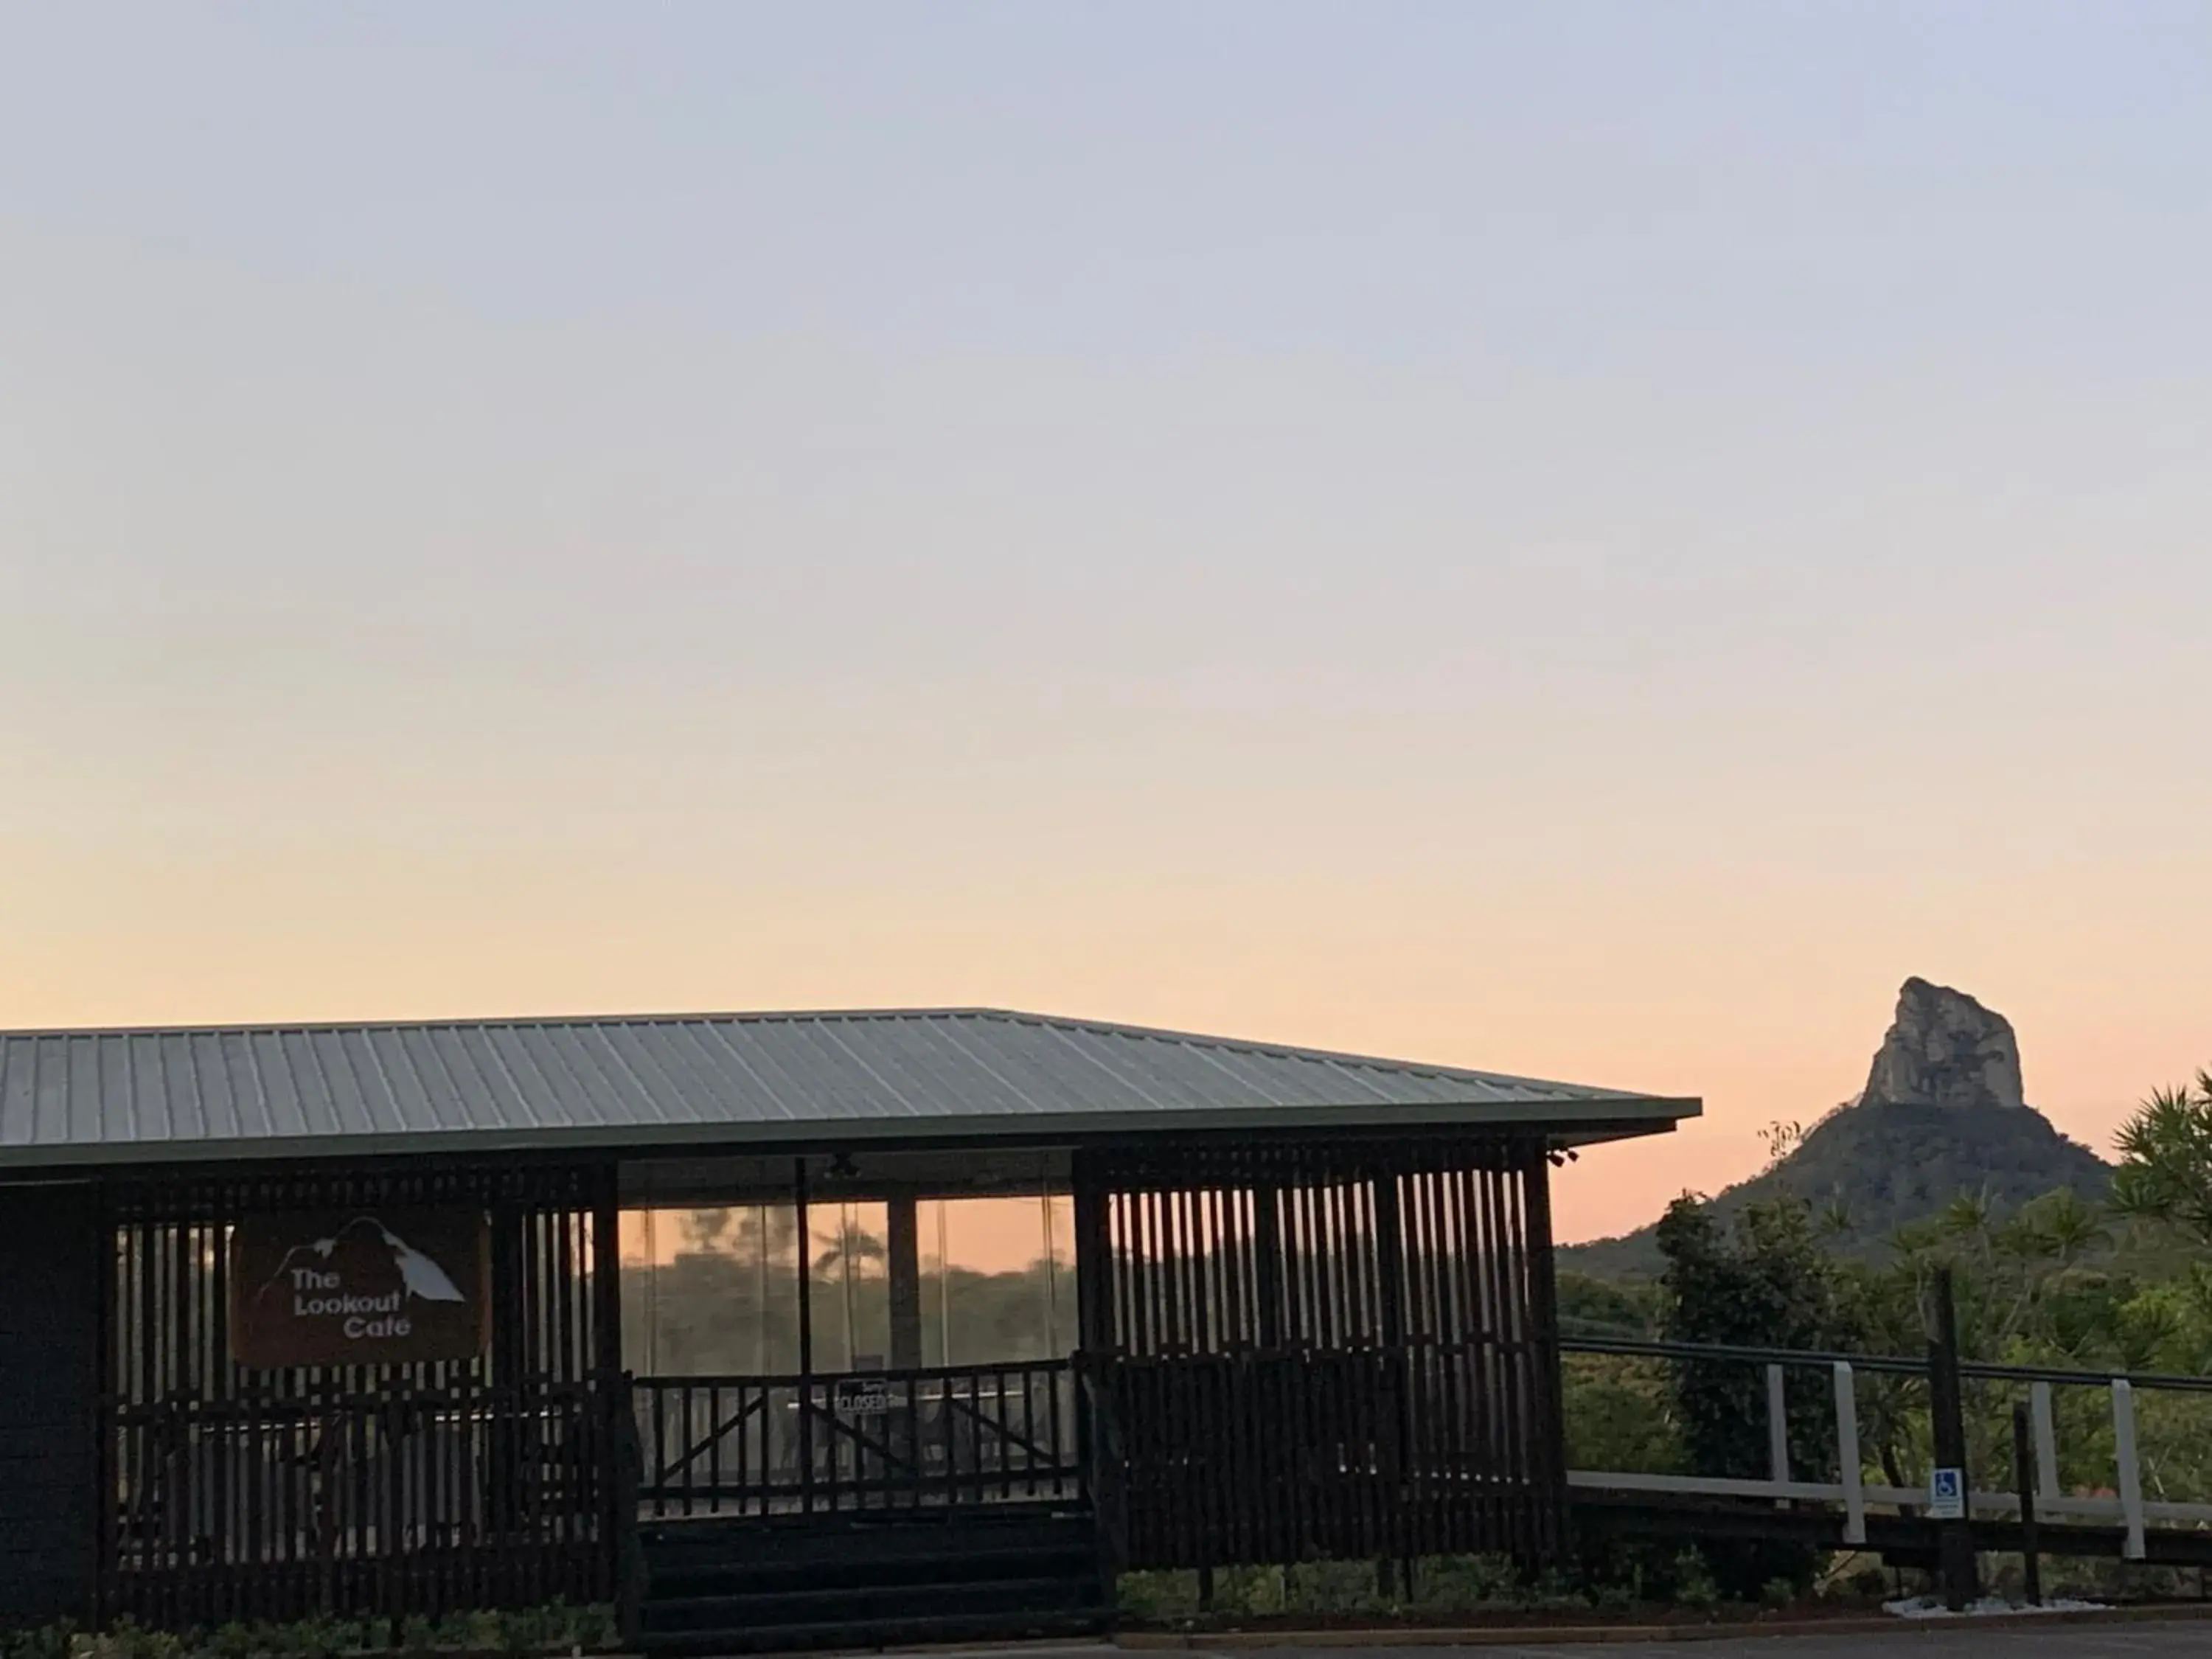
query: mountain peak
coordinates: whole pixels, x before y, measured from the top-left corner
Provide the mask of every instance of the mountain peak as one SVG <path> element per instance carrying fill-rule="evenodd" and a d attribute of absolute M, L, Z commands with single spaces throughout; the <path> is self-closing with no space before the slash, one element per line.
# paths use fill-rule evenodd
<path fill-rule="evenodd" d="M 1861 1252 L 1879 1252 L 1897 1227 L 1934 1215 L 1960 1193 L 1975 1193 L 2007 1212 L 2059 1187 L 2094 1201 L 2103 1197 L 2111 1171 L 2091 1151 L 2068 1139 L 2024 1101 L 2018 1043 L 2010 1021 L 1962 992 L 1915 977 L 1901 988 L 1897 1011 L 1859 1098 L 1817 1121 L 1782 1159 L 1758 1176 L 1725 1189 L 1712 1200 L 1720 1216 L 1732 1218 L 1750 1203 L 1787 1197 L 1820 1206 L 1837 1204 L 1845 1222 L 1838 1247 Z M 1562 1265 L 1595 1276 L 1649 1277 L 1662 1268 L 1654 1229 L 1648 1226 L 1626 1237 L 1565 1249 Z"/>
<path fill-rule="evenodd" d="M 2018 1041 L 2010 1021 L 1965 993 L 1912 976 L 1901 988 L 1895 1017 L 1875 1058 L 1860 1101 L 1865 1103 L 1951 1107 L 2024 1107 L 2025 1102 Z"/>

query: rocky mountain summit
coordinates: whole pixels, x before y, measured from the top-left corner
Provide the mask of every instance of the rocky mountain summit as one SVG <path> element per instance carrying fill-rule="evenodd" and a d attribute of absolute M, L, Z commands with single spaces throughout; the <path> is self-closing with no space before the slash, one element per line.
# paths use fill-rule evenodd
<path fill-rule="evenodd" d="M 1876 1254 L 1896 1229 L 1934 1214 L 1962 1193 L 1984 1195 L 2007 1211 L 2059 1187 L 2094 1200 L 2105 1194 L 2112 1171 L 2092 1151 L 2066 1138 L 2025 1101 L 2019 1044 L 2010 1021 L 1964 993 L 1911 977 L 1900 990 L 1897 1011 L 1860 1094 L 1802 1133 L 1784 1136 L 1785 1154 L 1762 1174 L 1722 1191 L 1711 1202 L 1724 1219 L 1751 1203 L 1791 1195 L 1844 1218 L 1839 1245 L 1850 1250 Z M 1601 1278 L 1655 1275 L 1661 1265 L 1651 1226 L 1628 1235 L 1561 1250 L 1561 1266 Z"/>
<path fill-rule="evenodd" d="M 1875 1055 L 1866 1086 L 1855 1103 L 1959 1108 L 2026 1108 L 2017 1036 L 2009 1021 L 1964 993 L 1913 976 L 1901 988 L 1895 1018 Z"/>

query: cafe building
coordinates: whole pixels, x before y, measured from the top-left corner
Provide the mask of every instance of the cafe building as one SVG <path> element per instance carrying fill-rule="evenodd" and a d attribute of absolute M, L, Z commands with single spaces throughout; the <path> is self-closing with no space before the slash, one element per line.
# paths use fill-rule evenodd
<path fill-rule="evenodd" d="M 1549 1170 L 1579 1145 L 1668 1131 L 1697 1102 L 1152 1029 L 981 1010 L 938 1010 L 0 1033 L 0 1616 L 168 1626 L 606 1601 L 644 1648 L 703 1652 L 1097 1629 L 1121 1571 L 1498 1552 L 1539 1566 L 1564 1549 L 1566 1499 L 1550 1245 Z"/>

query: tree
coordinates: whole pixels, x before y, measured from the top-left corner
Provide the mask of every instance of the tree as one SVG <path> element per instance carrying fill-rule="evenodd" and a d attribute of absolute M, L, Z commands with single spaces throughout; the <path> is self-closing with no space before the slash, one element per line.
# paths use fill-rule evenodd
<path fill-rule="evenodd" d="M 1837 1336 L 1838 1300 L 1832 1266 L 1803 1203 L 1785 1200 L 1748 1206 L 1725 1233 L 1709 1209 L 1686 1195 L 1674 1203 L 1658 1224 L 1657 1243 L 1665 1260 L 1663 1331 L 1670 1340 L 1705 1345 L 1814 1350 L 1827 1348 Z M 1765 1367 L 1739 1362 L 1684 1361 L 1674 1367 L 1675 1416 L 1683 1447 L 1694 1472 L 1712 1476 L 1759 1479 L 1768 1474 L 1769 1449 Z M 1784 1376 L 1786 1437 L 1792 1472 L 1802 1479 L 1832 1479 L 1835 1453 L 1826 1376 L 1799 1368 Z M 1707 1549 L 1716 1580 L 1729 1594 L 1754 1599 L 1776 1578 L 1808 1586 L 1818 1562 L 1805 1546 L 1773 1540 L 1745 1540 Z"/>
<path fill-rule="evenodd" d="M 1617 1283 L 1564 1268 L 1556 1276 L 1555 1302 L 1563 1334 L 1571 1336 L 1649 1337 L 1656 1334 L 1660 1299 L 1658 1285 L 1640 1282 Z"/>
<path fill-rule="evenodd" d="M 2198 1246 L 2212 1247 L 2212 1070 L 2199 1071 L 2194 1088 L 2161 1089 L 2152 1095 L 2121 1129 L 2116 1141 L 2124 1159 L 2113 1178 L 2110 1204 L 2117 1214 L 2166 1225 Z"/>
<path fill-rule="evenodd" d="M 2021 1238 L 2011 1246 L 2016 1255 L 2048 1254 L 2063 1273 L 2090 1252 L 2112 1242 L 2097 1206 L 2085 1202 L 2075 1194 L 2062 1188 L 2036 1200 L 2016 1215 L 2009 1227 L 2019 1230 Z"/>

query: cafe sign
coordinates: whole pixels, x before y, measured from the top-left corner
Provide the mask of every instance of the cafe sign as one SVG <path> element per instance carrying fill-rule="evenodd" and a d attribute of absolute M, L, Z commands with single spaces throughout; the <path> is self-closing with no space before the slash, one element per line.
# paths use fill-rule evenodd
<path fill-rule="evenodd" d="M 236 1224 L 229 1244 L 230 1344 L 236 1363 L 252 1369 L 467 1361 L 483 1353 L 487 1341 L 489 1288 L 487 1224 L 483 1211 L 468 1209 L 365 1209 L 252 1216 Z"/>

